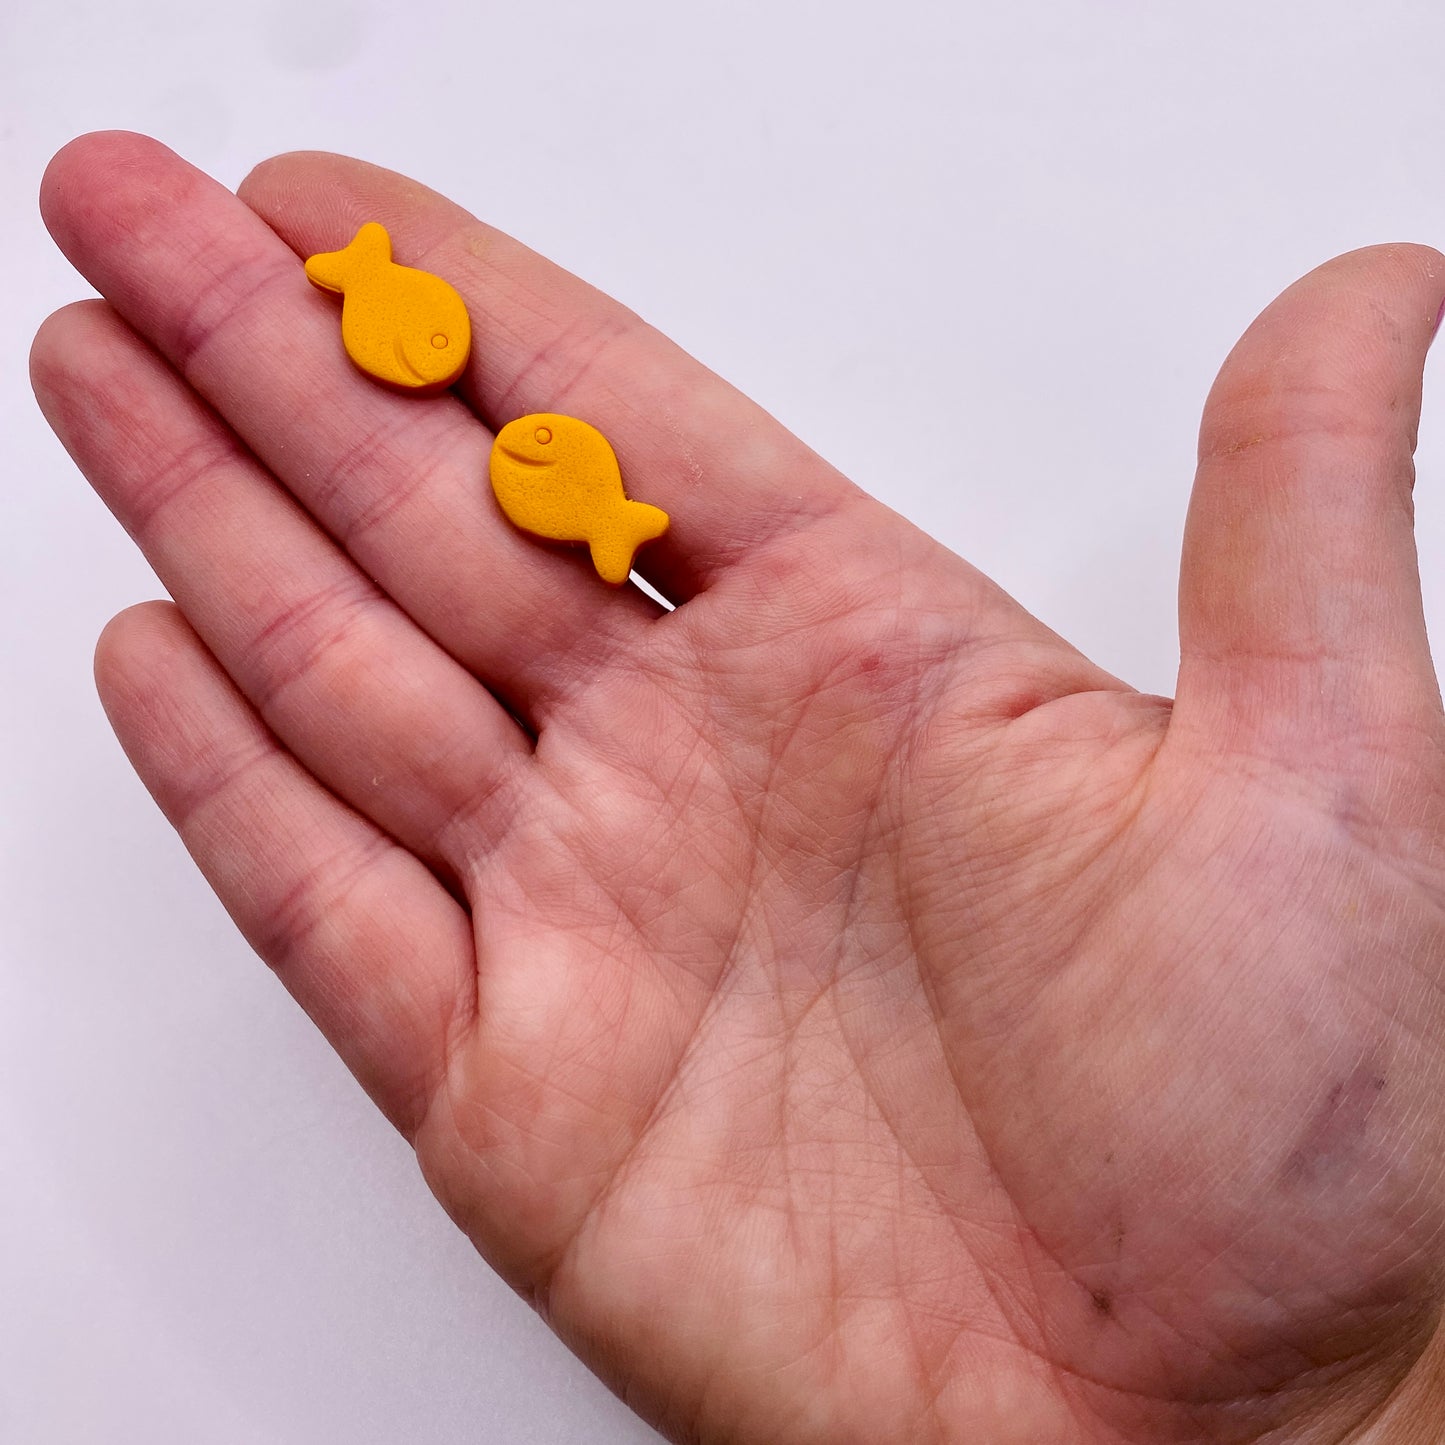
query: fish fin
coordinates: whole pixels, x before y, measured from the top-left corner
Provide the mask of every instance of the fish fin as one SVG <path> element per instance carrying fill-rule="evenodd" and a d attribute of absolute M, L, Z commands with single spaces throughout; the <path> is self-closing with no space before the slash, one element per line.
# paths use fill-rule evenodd
<path fill-rule="evenodd" d="M 603 535 L 590 542 L 591 557 L 598 574 L 611 585 L 620 585 L 627 580 L 636 551 L 643 544 L 660 536 L 667 530 L 670 520 L 667 513 L 649 504 L 624 500 L 614 525 Z"/>
<path fill-rule="evenodd" d="M 392 263 L 392 248 L 389 234 L 381 223 L 367 222 L 361 226 L 346 251 L 357 264 L 369 268 Z"/>
<path fill-rule="evenodd" d="M 349 244 L 341 250 L 314 255 L 306 260 L 305 267 L 307 278 L 320 288 L 331 291 L 343 291 L 353 278 L 389 264 L 392 256 L 390 238 L 384 227 L 374 221 L 363 225 Z"/>

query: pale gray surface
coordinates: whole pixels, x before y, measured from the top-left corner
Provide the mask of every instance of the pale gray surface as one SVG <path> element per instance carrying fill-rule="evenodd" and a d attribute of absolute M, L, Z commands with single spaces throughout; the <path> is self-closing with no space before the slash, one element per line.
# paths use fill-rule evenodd
<path fill-rule="evenodd" d="M 153 133 L 231 185 L 265 154 L 298 146 L 340 149 L 411 172 L 614 292 L 766 405 L 863 484 L 958 549 L 1113 670 L 1151 691 L 1172 689 L 1176 563 L 1200 404 L 1219 362 L 1251 315 L 1295 276 L 1336 252 L 1383 239 L 1445 240 L 1440 157 L 1445 12 L 1433 1 L 1160 4 L 1153 0 L 972 4 L 637 0 L 405 7 L 327 0 L 235 5 L 10 0 L 0 6 L 0 443 L 6 451 L 0 549 L 0 748 L 0 1440 L 20 1442 L 472 1442 L 615 1445 L 652 1439 L 499 1284 L 432 1203 L 407 1154 L 232 928 L 124 763 L 89 685 L 90 644 L 109 614 L 159 588 L 44 428 L 24 382 L 24 347 L 43 314 L 83 290 L 42 233 L 33 202 L 44 159 L 76 132 L 121 126 Z M 1440 619 L 1445 423 L 1437 385 L 1427 395 L 1418 501 L 1430 617 Z"/>

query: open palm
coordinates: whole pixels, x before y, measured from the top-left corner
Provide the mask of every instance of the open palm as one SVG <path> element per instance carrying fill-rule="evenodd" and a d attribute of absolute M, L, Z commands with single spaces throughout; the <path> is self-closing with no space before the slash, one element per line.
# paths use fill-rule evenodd
<path fill-rule="evenodd" d="M 123 613 L 101 641 L 99 687 L 124 746 L 233 916 L 414 1147 L 437 1197 L 495 1265 L 629 1402 L 679 1440 L 1080 1442 L 1355 1438 L 1389 1409 L 1416 1409 L 1445 1287 L 1445 862 L 1445 730 L 1420 612 L 1409 497 L 1421 370 L 1445 289 L 1445 262 L 1425 248 L 1382 248 L 1341 258 L 1294 287 L 1253 327 L 1222 373 L 1207 414 L 1183 574 L 1178 699 L 1143 696 L 1096 668 L 975 571 L 842 479 L 776 423 L 617 305 L 414 183 L 351 160 L 310 154 L 269 161 L 233 196 L 150 140 L 111 134 L 76 141 L 51 164 L 42 202 L 56 240 L 105 297 L 52 317 L 34 350 L 35 387 L 52 425 L 177 599 Z M 526 540 L 499 515 L 485 480 L 493 430 L 539 409 L 583 416 L 611 438 L 632 495 L 668 509 L 673 527 L 641 560 L 676 611 L 598 582 L 582 555 Z M 297 256 L 338 247 L 371 218 L 391 230 L 399 259 L 445 275 L 467 298 L 478 341 L 457 395 L 400 398 L 357 374 L 340 350 L 336 306 L 307 285 Z"/>

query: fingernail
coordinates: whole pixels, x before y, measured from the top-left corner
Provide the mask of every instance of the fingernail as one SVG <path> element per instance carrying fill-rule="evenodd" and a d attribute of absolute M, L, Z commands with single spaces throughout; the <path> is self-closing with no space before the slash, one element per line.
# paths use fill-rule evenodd
<path fill-rule="evenodd" d="M 1445 321 L 1445 300 L 1442 300 L 1432 331 L 1430 341 L 1433 342 L 1441 327 L 1442 321 Z"/>

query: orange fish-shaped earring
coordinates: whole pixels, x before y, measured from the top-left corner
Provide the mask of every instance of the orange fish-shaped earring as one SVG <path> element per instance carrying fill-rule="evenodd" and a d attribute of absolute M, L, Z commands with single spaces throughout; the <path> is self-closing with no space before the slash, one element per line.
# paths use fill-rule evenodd
<path fill-rule="evenodd" d="M 665 533 L 670 520 L 664 510 L 626 498 L 617 458 L 604 436 L 587 422 L 557 414 L 533 414 L 508 423 L 496 437 L 490 460 L 491 485 L 504 513 L 520 529 L 549 540 L 588 544 L 595 570 L 606 581 L 617 586 L 627 581 L 637 547 Z"/>
<path fill-rule="evenodd" d="M 430 273 L 393 263 L 390 236 L 381 224 L 368 221 L 344 249 L 312 256 L 305 263 L 306 277 L 320 289 L 343 294 L 342 337 L 346 351 L 360 368 L 382 381 L 413 391 L 436 390 L 450 386 L 463 372 L 470 352 L 470 323 L 464 300 L 449 283 Z"/>

